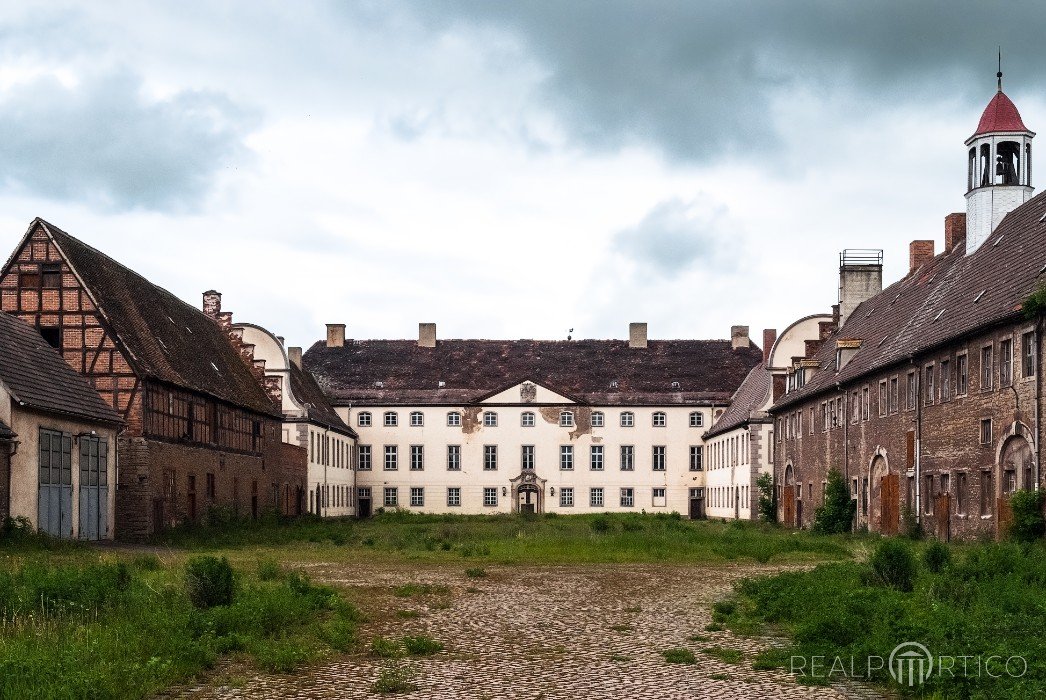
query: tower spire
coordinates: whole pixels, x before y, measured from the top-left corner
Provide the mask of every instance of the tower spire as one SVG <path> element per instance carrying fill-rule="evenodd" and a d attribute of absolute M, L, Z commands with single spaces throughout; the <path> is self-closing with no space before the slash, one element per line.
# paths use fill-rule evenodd
<path fill-rule="evenodd" d="M 1002 77 L 1003 75 L 1001 67 L 1001 44 L 998 51 L 998 70 L 997 74 L 998 92 L 1002 92 Z"/>

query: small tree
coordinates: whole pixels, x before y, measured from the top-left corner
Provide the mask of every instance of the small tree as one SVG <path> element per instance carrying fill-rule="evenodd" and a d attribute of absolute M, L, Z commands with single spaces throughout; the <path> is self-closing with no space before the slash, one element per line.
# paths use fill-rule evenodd
<path fill-rule="evenodd" d="M 822 534 L 836 534 L 850 532 L 856 510 L 856 503 L 851 497 L 849 489 L 841 473 L 834 468 L 829 470 L 826 482 L 824 503 L 815 510 L 813 526 L 813 531 Z"/>
<path fill-rule="evenodd" d="M 1019 542 L 1032 542 L 1042 538 L 1046 531 L 1046 521 L 1043 514 L 1044 498 L 1046 498 L 1046 492 L 1039 490 L 1020 490 L 1012 495 L 1010 503 L 1013 518 L 1009 528 L 1008 535 L 1011 540 Z"/>
<path fill-rule="evenodd" d="M 756 481 L 756 486 L 759 492 L 758 501 L 758 515 L 761 521 L 769 523 L 774 523 L 777 519 L 777 505 L 772 474 L 764 473 L 759 476 Z"/>

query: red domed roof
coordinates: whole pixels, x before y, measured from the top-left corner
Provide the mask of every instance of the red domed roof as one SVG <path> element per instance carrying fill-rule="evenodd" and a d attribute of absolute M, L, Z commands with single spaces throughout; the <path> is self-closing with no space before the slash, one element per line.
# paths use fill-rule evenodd
<path fill-rule="evenodd" d="M 1000 90 L 992 99 L 983 112 L 974 136 L 995 132 L 1001 132 L 1028 131 L 1016 107 L 1010 99 Z"/>

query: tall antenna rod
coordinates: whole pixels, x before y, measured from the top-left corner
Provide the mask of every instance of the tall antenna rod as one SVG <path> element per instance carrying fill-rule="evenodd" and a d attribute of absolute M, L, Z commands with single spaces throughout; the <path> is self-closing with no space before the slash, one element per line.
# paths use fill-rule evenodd
<path fill-rule="evenodd" d="M 1001 67 L 1001 44 L 998 51 L 998 70 L 997 75 L 998 87 L 998 91 L 1002 93 L 1002 77 L 1003 75 Z"/>

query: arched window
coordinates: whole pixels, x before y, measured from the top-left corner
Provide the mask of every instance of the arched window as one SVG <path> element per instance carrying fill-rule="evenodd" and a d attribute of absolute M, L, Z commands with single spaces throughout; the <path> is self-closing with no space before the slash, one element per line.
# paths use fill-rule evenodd
<path fill-rule="evenodd" d="M 487 411 L 483 413 L 483 425 L 487 427 L 496 427 L 498 423 L 497 417 L 497 413 L 492 411 Z"/>
<path fill-rule="evenodd" d="M 630 427 L 634 426 L 634 413 L 629 411 L 625 411 L 620 414 L 620 425 L 623 427 Z"/>
<path fill-rule="evenodd" d="M 604 413 L 600 411 L 594 411 L 591 415 L 591 421 L 592 427 L 604 427 L 605 418 Z"/>
<path fill-rule="evenodd" d="M 703 427 L 704 423 L 704 418 L 703 413 L 698 411 L 694 411 L 689 414 L 689 427 Z"/>
<path fill-rule="evenodd" d="M 415 427 L 424 426 L 424 417 L 422 412 L 418 411 L 414 411 L 410 413 L 410 426 Z"/>
<path fill-rule="evenodd" d="M 574 416 L 573 412 L 564 410 L 560 412 L 559 421 L 559 425 L 562 427 L 574 427 Z"/>
<path fill-rule="evenodd" d="M 975 148 L 971 148 L 969 152 L 968 171 L 968 191 L 974 189 L 976 182 L 976 167 L 977 161 Z"/>
<path fill-rule="evenodd" d="M 980 173 L 980 182 L 979 186 L 984 187 L 989 186 L 992 182 L 990 174 L 992 169 L 990 159 L 991 159 L 990 144 L 982 144 L 980 151 L 979 167 Z"/>
<path fill-rule="evenodd" d="M 368 427 L 372 425 L 372 414 L 366 411 L 358 413 L 358 426 L 363 427 Z"/>
<path fill-rule="evenodd" d="M 997 149 L 996 177 L 995 182 L 1001 185 L 1019 185 L 1019 180 L 1021 151 L 1020 144 L 1014 141 L 1003 141 L 998 144 Z"/>
<path fill-rule="evenodd" d="M 1032 146 L 1030 142 L 1025 145 L 1025 154 L 1026 162 L 1025 166 L 1026 172 L 1026 179 L 1025 183 L 1028 187 L 1033 185 L 1032 178 Z"/>
<path fill-rule="evenodd" d="M 534 412 L 526 411 L 521 414 L 521 427 L 534 427 L 536 423 L 536 418 Z"/>
<path fill-rule="evenodd" d="M 461 425 L 461 413 L 456 411 L 452 411 L 447 413 L 447 425 L 449 426 L 456 427 Z"/>
<path fill-rule="evenodd" d="M 384 426 L 390 427 L 394 427 L 398 425 L 398 414 L 393 411 L 388 411 L 384 413 Z"/>
<path fill-rule="evenodd" d="M 652 425 L 655 427 L 665 427 L 667 424 L 667 418 L 666 413 L 659 411 L 652 414 Z"/>

